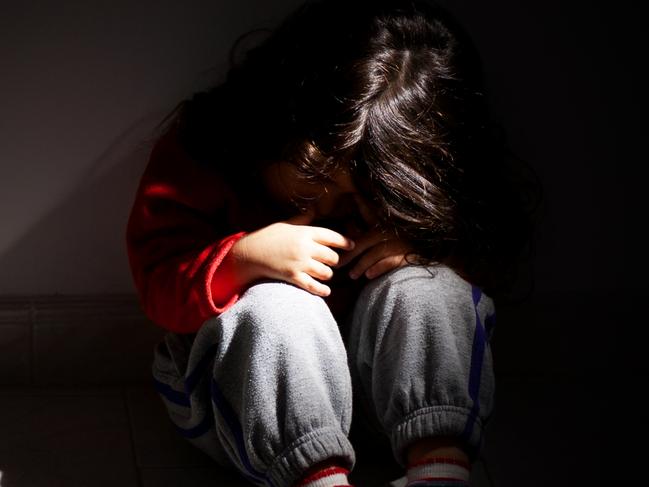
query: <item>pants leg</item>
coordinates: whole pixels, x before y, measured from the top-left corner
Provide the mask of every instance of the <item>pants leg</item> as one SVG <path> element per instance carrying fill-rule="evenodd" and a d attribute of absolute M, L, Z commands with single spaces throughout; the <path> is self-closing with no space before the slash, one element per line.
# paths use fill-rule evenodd
<path fill-rule="evenodd" d="M 409 266 L 397 269 L 369 282 L 359 297 L 351 322 L 348 343 L 349 362 L 356 391 L 369 406 L 366 411 L 389 438 L 397 462 L 405 466 L 405 448 L 418 439 L 434 436 L 452 436 L 463 440 L 471 457 L 476 454 L 482 442 L 482 426 L 492 410 L 494 386 L 490 348 L 488 344 L 489 328 L 493 322 L 494 308 L 492 300 L 478 289 L 462 279 L 449 268 L 442 266 Z"/>
<path fill-rule="evenodd" d="M 250 287 L 235 305 L 226 312 L 206 322 L 196 335 L 188 357 L 181 388 L 167 383 L 172 391 L 162 395 L 173 419 L 181 430 L 193 437 L 192 441 L 221 462 L 225 458 L 250 480 L 258 484 L 287 487 L 297 480 L 305 470 L 322 460 L 337 456 L 351 469 L 355 460 L 353 450 L 347 438 L 351 421 L 351 382 L 345 349 L 336 322 L 322 299 L 291 285 L 277 282 L 265 282 Z M 185 399 L 184 422 L 178 411 L 183 405 L 173 402 L 175 391 L 181 391 Z M 153 372 L 162 383 L 166 381 L 159 365 Z"/>

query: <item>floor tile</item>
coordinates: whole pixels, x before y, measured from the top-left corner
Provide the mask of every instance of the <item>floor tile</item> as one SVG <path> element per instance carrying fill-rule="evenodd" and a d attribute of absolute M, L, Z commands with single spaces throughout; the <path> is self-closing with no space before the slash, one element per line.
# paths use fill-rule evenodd
<path fill-rule="evenodd" d="M 0 470 L 2 474 L 2 487 L 139 487 L 125 405 L 121 395 L 69 395 L 45 394 L 42 390 L 35 394 L 24 393 L 4 394 L 0 397 Z"/>
<path fill-rule="evenodd" d="M 123 397 L 122 388 L 115 386 L 71 386 L 67 385 L 59 386 L 42 386 L 20 385 L 14 385 L 12 386 L 4 386 L 0 387 L 0 404 L 5 397 L 19 396 L 24 397 L 38 397 L 42 398 L 55 397 L 69 397 L 84 396 L 103 397 L 110 396 L 118 399 Z"/>
<path fill-rule="evenodd" d="M 31 337 L 31 326 L 27 324 L 12 324 L 0 323 L 0 384 L 27 384 L 30 382 Z"/>
<path fill-rule="evenodd" d="M 131 387 L 126 389 L 126 396 L 133 433 L 134 446 L 138 465 L 145 468 L 158 467 L 164 468 L 173 467 L 204 467 L 211 466 L 215 463 L 206 455 L 182 438 L 173 427 L 168 417 L 162 401 L 152 387 Z"/>
<path fill-rule="evenodd" d="M 34 323 L 34 382 L 40 385 L 63 384 L 79 384 L 83 385 L 104 384 L 130 384 L 150 382 L 151 374 L 150 370 L 154 346 L 161 334 L 159 329 L 140 318 L 122 319 L 118 322 L 98 318 L 91 322 L 85 319 L 63 319 L 59 322 L 50 317 L 48 321 Z"/>
<path fill-rule="evenodd" d="M 491 482 L 489 473 L 485 465 L 480 461 L 479 461 L 474 464 L 471 472 L 470 483 L 471 487 L 494 487 Z"/>
<path fill-rule="evenodd" d="M 30 300 L 25 298 L 11 298 L 0 296 L 0 384 L 29 384 L 31 377 L 31 366 L 32 352 L 31 348 L 32 328 L 31 324 L 32 308 Z"/>
<path fill-rule="evenodd" d="M 486 429 L 484 460 L 496 486 L 501 487 L 519 486 L 534 487 L 581 485 L 599 485 L 604 448 L 603 439 L 604 404 L 589 382 L 553 377 L 554 378 L 502 379 L 498 382 L 494 414 Z"/>

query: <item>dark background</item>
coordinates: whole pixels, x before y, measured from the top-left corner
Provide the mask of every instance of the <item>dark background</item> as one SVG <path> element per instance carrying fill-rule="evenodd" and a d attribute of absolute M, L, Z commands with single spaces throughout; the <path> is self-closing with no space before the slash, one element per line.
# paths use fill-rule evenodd
<path fill-rule="evenodd" d="M 643 459 L 647 432 L 644 397 L 647 380 L 646 337 L 645 189 L 647 155 L 647 18 L 638 2 L 446 0 L 442 2 L 467 27 L 483 57 L 494 114 L 504 124 L 511 149 L 534 168 L 543 184 L 545 197 L 536 234 L 535 291 L 523 304 L 501 308 L 493 345 L 499 385 L 496 410 L 488 439 L 487 462 L 502 485 L 513 485 L 520 472 L 533 473 L 529 485 L 560 485 L 557 476 L 598 482 L 614 471 L 612 465 L 624 461 L 628 473 L 637 465 L 627 459 Z M 150 146 L 152 127 L 184 96 L 220 78 L 229 46 L 239 34 L 254 27 L 271 26 L 299 1 L 96 2 L 1 2 L 0 12 L 0 295 L 95 294 L 133 293 L 122 239 L 127 213 Z"/>
<path fill-rule="evenodd" d="M 535 267 L 536 289 L 532 297 L 521 306 L 502 309 L 494 341 L 495 361 L 498 380 L 496 411 L 486 453 L 496 477 L 513 486 L 519 471 L 533 473 L 528 485 L 566 485 L 569 478 L 577 485 L 604 485 L 604 478 L 618 485 L 626 478 L 640 478 L 639 460 L 645 458 L 647 426 L 641 399 L 647 382 L 646 284 L 644 191 L 647 162 L 647 16 L 632 2 L 444 2 L 468 26 L 484 58 L 494 107 L 506 127 L 512 149 L 535 168 L 545 189 L 545 202 L 537 230 Z"/>

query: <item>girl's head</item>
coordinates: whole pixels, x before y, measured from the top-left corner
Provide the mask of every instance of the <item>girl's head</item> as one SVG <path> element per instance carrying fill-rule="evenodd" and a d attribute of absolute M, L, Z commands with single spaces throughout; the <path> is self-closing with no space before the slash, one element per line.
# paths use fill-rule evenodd
<path fill-rule="evenodd" d="M 251 175 L 273 161 L 289 162 L 306 182 L 325 184 L 342 171 L 351 173 L 355 185 L 372 204 L 381 226 L 409 241 L 419 255 L 436 262 L 452 256 L 475 282 L 494 290 L 507 264 L 527 238 L 527 221 L 516 186 L 512 185 L 503 151 L 489 120 L 479 58 L 470 40 L 457 23 L 442 9 L 428 1 L 372 0 L 363 1 L 325 0 L 305 2 L 261 43 L 248 51 L 242 61 L 232 65 L 224 82 L 182 104 L 178 119 L 185 149 L 199 161 L 218 165 L 236 181 Z"/>

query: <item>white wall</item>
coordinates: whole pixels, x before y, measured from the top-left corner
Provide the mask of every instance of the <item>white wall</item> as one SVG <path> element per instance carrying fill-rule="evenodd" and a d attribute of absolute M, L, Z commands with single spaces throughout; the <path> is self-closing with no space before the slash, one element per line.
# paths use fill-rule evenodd
<path fill-rule="evenodd" d="M 271 25 L 299 2 L 295 0 L 179 1 L 78 0 L 61 2 L 37 1 L 1 3 L 0 21 L 0 294 L 132 292 L 123 239 L 126 216 L 149 149 L 147 137 L 155 123 L 179 100 L 219 75 L 232 41 L 248 28 Z M 484 56 L 495 102 L 506 125 L 513 149 L 535 166 L 544 182 L 548 202 L 539 237 L 538 284 L 542 291 L 557 293 L 627 291 L 636 293 L 645 281 L 636 259 L 642 246 L 629 232 L 642 217 L 634 210 L 642 183 L 638 169 L 647 163 L 645 74 L 638 68 L 647 40 L 638 15 L 626 8 L 604 10 L 591 2 L 540 2 L 445 0 L 473 34 Z"/>
<path fill-rule="evenodd" d="M 133 292 L 124 246 L 124 228 L 137 182 L 145 163 L 151 141 L 147 138 L 155 124 L 182 98 L 221 76 L 229 48 L 238 35 L 254 27 L 272 27 L 277 20 L 299 2 L 292 0 L 185 1 L 69 0 L 62 2 L 38 1 L 0 3 L 0 294 L 111 293 Z"/>

